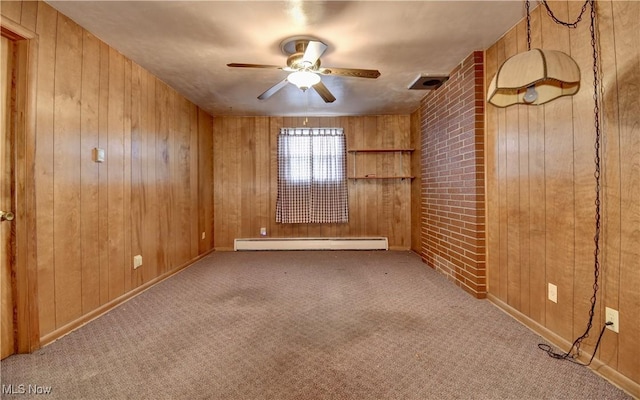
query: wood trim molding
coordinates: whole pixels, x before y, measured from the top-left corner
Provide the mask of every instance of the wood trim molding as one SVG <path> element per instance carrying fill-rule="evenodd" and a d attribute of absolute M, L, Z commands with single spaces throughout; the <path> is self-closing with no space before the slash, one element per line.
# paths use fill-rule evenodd
<path fill-rule="evenodd" d="M 15 139 L 16 163 L 15 167 L 16 191 L 16 219 L 15 223 L 16 235 L 15 273 L 16 279 L 16 295 L 15 300 L 17 312 L 16 321 L 18 352 L 22 353 L 34 351 L 40 347 L 39 320 L 37 293 L 36 211 L 35 202 L 35 177 L 34 173 L 36 140 L 35 135 L 36 84 L 38 45 L 37 34 L 6 18 L 0 18 L 1 34 L 16 43 L 16 62 L 18 73 L 16 84 L 16 126 Z"/>
<path fill-rule="evenodd" d="M 174 269 L 163 274 L 111 301 L 105 304 L 76 320 L 53 331 L 43 336 L 40 341 L 41 345 L 45 346 L 66 335 L 108 312 L 159 283 L 167 279 L 198 261 L 214 251 L 213 249 L 198 256 Z"/>
<path fill-rule="evenodd" d="M 11 20 L 7 18 L 3 17 L 0 19 L 0 23 L 2 35 L 14 41 L 27 39 L 28 40 L 37 38 L 37 34 L 34 32 Z"/>

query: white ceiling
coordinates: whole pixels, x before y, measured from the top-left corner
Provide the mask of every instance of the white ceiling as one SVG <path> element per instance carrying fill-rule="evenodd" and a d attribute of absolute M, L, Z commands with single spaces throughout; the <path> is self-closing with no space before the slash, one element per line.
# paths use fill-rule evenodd
<path fill-rule="evenodd" d="M 212 115 L 277 115 L 281 116 L 407 114 L 417 109 L 420 99 L 427 93 L 423 90 L 409 90 L 408 86 L 421 74 L 446 75 L 474 50 L 484 50 L 495 42 L 524 16 L 524 1 L 222 1 L 50 1 L 49 4 L 152 73 Z M 322 67 L 378 69 L 382 75 L 376 79 L 330 76 L 322 76 L 322 81 L 338 100 L 327 104 L 311 89 L 304 92 L 292 85 L 286 86 L 267 100 L 258 100 L 257 96 L 286 77 L 287 72 L 275 69 L 228 68 L 227 63 L 248 63 L 286 66 L 286 57 L 279 45 L 287 38 L 301 35 L 314 36 L 329 46 L 321 58 Z"/>

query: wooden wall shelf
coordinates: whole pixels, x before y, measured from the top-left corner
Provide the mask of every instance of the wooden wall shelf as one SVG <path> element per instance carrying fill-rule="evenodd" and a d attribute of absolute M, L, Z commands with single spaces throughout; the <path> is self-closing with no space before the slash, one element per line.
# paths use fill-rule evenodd
<path fill-rule="evenodd" d="M 414 176 L 405 175 L 377 176 L 372 174 L 362 175 L 358 175 L 356 168 L 356 154 L 359 153 L 411 153 L 415 150 L 412 148 L 364 148 L 361 149 L 356 148 L 346 150 L 353 155 L 353 175 L 347 178 L 352 180 L 367 179 L 387 180 L 392 179 L 398 179 L 403 180 L 407 179 L 411 180 L 415 178 Z M 397 171 L 403 171 L 408 172 L 403 165 L 403 161 L 400 161 L 400 164 L 396 170 Z"/>
<path fill-rule="evenodd" d="M 415 150 L 412 148 L 390 148 L 386 149 L 352 149 L 346 150 L 350 153 L 365 152 L 412 152 Z"/>
<path fill-rule="evenodd" d="M 400 179 L 404 180 L 405 179 L 413 179 L 416 177 L 412 176 L 352 176 L 354 177 L 349 177 L 347 178 L 352 180 L 367 179 Z"/>

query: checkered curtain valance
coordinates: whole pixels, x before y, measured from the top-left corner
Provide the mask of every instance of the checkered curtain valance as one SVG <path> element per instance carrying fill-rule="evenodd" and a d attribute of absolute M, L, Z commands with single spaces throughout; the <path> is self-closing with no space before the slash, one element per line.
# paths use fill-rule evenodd
<path fill-rule="evenodd" d="M 276 208 L 276 222 L 285 223 L 348 223 L 348 195 L 346 173 L 346 139 L 342 128 L 281 128 L 278 138 L 278 188 Z"/>

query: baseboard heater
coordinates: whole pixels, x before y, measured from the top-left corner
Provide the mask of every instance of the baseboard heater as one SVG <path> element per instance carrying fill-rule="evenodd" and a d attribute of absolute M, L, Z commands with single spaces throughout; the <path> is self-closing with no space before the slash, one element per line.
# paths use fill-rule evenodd
<path fill-rule="evenodd" d="M 234 251 L 253 250 L 388 250 L 388 239 L 385 237 L 347 237 L 345 238 L 239 238 L 234 240 Z"/>

